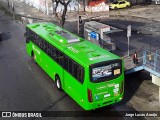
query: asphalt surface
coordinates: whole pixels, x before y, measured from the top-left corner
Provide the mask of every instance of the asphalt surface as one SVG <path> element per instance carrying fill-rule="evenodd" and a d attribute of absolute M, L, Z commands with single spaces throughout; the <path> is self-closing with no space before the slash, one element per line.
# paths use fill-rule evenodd
<path fill-rule="evenodd" d="M 14 21 L 12 21 L 10 16 L 3 13 L 5 12 L 0 11 L 0 29 L 3 33 L 3 41 L 0 42 L 0 100 L 0 111 L 83 111 L 83 109 L 76 103 L 66 94 L 63 92 L 59 92 L 56 88 L 55 84 L 49 76 L 36 64 L 33 61 L 26 53 L 25 48 L 25 40 L 24 36 L 25 28 L 22 24 L 19 24 Z M 117 104 L 105 107 L 94 111 L 94 114 L 98 114 L 102 112 L 106 114 L 107 110 L 116 111 L 118 115 L 121 114 L 120 111 L 136 111 L 136 107 L 135 109 L 134 106 L 130 106 L 128 103 L 139 89 L 143 81 L 151 79 L 147 72 L 142 72 L 144 73 L 139 75 L 137 80 L 137 75 L 127 76 L 125 83 L 125 96 L 123 101 Z M 85 118 L 77 118 L 54 118 L 57 119 L 83 119 Z M 147 35 L 140 36 L 149 39 Z M 132 119 L 145 119 L 143 118 L 129 118 Z M 126 44 L 125 44 L 122 48 L 126 48 Z M 123 34 L 121 39 L 126 36 Z M 73 26 L 67 25 L 71 28 Z M 120 118 L 123 119 L 129 119 L 127 118 Z M 155 86 L 155 92 L 157 89 Z M 50 119 L 49 117 L 44 119 Z M 98 119 L 104 119 L 103 117 Z M 89 119 L 94 119 L 92 118 L 86 118 Z M 116 119 L 121 119 L 119 118 L 113 118 Z M 150 80 L 149 84 L 152 82 Z M 142 95 L 141 97 L 146 97 Z M 37 120 L 39 119 L 41 118 L 37 118 Z M 136 86 L 133 85 L 136 84 Z M 93 118 L 96 119 L 98 118 Z"/>
<path fill-rule="evenodd" d="M 130 39 L 130 50 L 132 54 L 135 50 L 138 50 L 142 48 L 147 50 L 151 50 L 152 51 L 156 49 L 154 48 L 160 48 L 159 40 L 160 34 L 159 35 L 160 27 L 160 23 L 153 22 L 141 19 L 134 18 L 130 18 L 130 19 L 124 17 L 124 18 L 106 20 L 101 20 L 102 23 L 108 24 L 112 26 L 115 26 L 125 31 L 121 32 L 112 34 L 114 42 L 122 49 L 122 51 L 126 52 L 128 47 L 127 37 L 127 31 L 126 29 L 128 25 L 131 25 L 132 31 L 132 33 Z"/>

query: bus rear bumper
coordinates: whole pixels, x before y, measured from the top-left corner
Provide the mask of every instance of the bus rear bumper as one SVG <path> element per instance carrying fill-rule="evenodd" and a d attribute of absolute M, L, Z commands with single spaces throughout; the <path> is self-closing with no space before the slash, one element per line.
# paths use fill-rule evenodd
<path fill-rule="evenodd" d="M 105 100 L 98 102 L 88 103 L 86 108 L 84 109 L 87 110 L 91 110 L 102 107 L 106 106 L 117 103 L 118 102 L 122 101 L 123 97 L 123 93 L 122 95 L 120 95 L 116 97 L 106 100 Z"/>

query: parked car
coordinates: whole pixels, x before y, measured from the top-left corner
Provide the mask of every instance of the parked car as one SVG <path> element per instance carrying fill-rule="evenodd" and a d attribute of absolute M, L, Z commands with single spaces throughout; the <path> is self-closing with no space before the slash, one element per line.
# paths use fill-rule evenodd
<path fill-rule="evenodd" d="M 110 4 L 109 7 L 111 9 L 115 9 L 124 8 L 128 7 L 127 8 L 131 6 L 130 2 L 129 2 L 125 0 L 121 0 Z"/>

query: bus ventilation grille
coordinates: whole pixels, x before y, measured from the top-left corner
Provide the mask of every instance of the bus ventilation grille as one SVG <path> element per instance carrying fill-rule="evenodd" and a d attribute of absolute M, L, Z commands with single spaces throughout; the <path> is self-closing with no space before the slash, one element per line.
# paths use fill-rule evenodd
<path fill-rule="evenodd" d="M 62 30 L 58 31 L 55 31 L 56 33 L 66 39 L 68 43 L 79 42 L 80 41 L 79 38 L 73 35 L 72 34 Z"/>

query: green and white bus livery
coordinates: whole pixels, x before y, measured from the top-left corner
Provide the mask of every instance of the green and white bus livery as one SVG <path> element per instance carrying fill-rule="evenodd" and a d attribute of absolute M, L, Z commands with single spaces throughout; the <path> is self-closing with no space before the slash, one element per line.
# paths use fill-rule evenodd
<path fill-rule="evenodd" d="M 34 61 L 56 82 L 56 85 L 59 90 L 63 90 L 79 104 L 83 108 L 86 110 L 90 110 L 116 103 L 122 100 L 124 92 L 124 64 L 121 58 L 115 55 L 84 39 L 73 34 L 62 28 L 51 23 L 35 23 L 33 24 L 28 24 L 26 27 L 26 50 L 29 56 L 33 57 Z"/>

